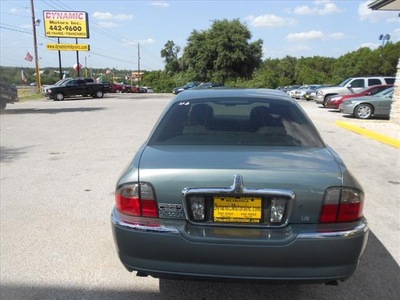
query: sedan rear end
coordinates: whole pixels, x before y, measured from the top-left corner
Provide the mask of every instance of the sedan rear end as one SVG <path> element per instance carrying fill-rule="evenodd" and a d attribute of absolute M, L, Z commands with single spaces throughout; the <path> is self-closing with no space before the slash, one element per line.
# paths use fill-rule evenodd
<path fill-rule="evenodd" d="M 328 281 L 345 279 L 354 273 L 367 241 L 368 227 L 362 214 L 364 195 L 361 187 L 335 152 L 324 144 L 311 122 L 299 106 L 285 94 L 268 90 L 207 90 L 203 91 L 188 91 L 177 96 L 166 109 L 146 143 L 140 149 L 116 185 L 116 205 L 112 213 L 113 232 L 120 259 L 128 270 L 156 277 L 212 278 Z"/>

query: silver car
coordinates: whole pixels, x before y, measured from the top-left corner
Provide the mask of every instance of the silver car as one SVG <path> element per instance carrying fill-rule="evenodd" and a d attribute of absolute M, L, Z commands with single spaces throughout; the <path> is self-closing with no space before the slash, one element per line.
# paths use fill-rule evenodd
<path fill-rule="evenodd" d="M 342 113 L 354 115 L 356 118 L 363 119 L 368 119 L 372 117 L 380 117 L 389 118 L 394 90 L 393 87 L 385 90 L 372 96 L 368 96 L 353 98 L 342 102 L 339 108 Z"/>
<path fill-rule="evenodd" d="M 198 278 L 311 281 L 334 282 L 348 278 L 355 272 L 366 244 L 369 230 L 363 214 L 364 194 L 360 185 L 347 168 L 336 152 L 324 143 L 313 124 L 295 100 L 280 91 L 261 89 L 206 89 L 187 91 L 176 96 L 166 108 L 147 140 L 138 151 L 116 184 L 115 203 L 111 218 L 113 235 L 120 260 L 129 271 L 136 271 L 138 276 L 152 276 L 162 278 Z"/>

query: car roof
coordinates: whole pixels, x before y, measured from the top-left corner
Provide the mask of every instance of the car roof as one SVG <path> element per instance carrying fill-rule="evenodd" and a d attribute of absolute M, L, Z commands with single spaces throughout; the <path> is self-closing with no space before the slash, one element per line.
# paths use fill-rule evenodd
<path fill-rule="evenodd" d="M 219 89 L 191 90 L 187 90 L 177 95 L 173 100 L 173 102 L 187 101 L 195 99 L 204 98 L 256 98 L 274 100 L 285 101 L 291 103 L 296 103 L 288 94 L 283 92 L 279 90 L 271 89 L 253 89 L 217 88 Z"/>

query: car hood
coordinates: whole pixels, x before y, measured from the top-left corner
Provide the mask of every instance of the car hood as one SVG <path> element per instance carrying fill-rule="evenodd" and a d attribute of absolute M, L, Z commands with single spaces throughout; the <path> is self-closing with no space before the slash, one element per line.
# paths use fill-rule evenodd
<path fill-rule="evenodd" d="M 317 90 L 323 91 L 324 94 L 333 93 L 341 95 L 350 94 L 354 93 L 353 92 L 352 89 L 346 88 L 348 87 L 342 87 L 336 86 L 334 87 L 328 87 L 319 89 Z"/>

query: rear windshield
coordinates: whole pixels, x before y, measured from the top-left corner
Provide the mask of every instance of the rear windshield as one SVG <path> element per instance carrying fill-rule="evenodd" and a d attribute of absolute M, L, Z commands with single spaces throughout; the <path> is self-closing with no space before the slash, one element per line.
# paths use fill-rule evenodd
<path fill-rule="evenodd" d="M 149 141 L 149 145 L 243 145 L 266 146 L 319 147 L 323 147 L 324 145 L 314 127 L 309 120 L 299 108 L 290 102 L 272 100 L 246 99 L 237 99 L 231 100 L 214 98 L 216 99 L 199 99 L 175 103 L 166 113 L 155 129 Z"/>

